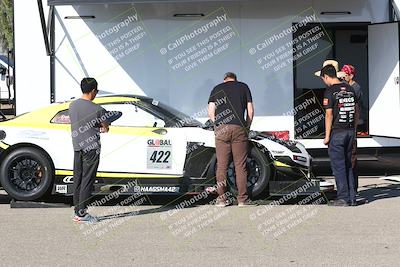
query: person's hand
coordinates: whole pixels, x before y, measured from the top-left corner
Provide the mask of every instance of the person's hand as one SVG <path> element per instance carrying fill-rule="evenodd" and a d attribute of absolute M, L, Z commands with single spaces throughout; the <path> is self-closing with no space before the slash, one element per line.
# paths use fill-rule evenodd
<path fill-rule="evenodd" d="M 323 142 L 325 146 L 326 145 L 329 145 L 330 139 L 329 137 L 325 137 Z"/>
<path fill-rule="evenodd" d="M 100 128 L 100 133 L 107 133 L 109 130 L 109 126 L 107 125 L 102 125 Z"/>

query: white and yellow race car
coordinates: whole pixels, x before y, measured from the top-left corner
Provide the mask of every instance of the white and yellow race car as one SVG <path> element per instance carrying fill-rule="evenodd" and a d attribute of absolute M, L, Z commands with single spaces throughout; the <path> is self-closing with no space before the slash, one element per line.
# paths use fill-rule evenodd
<path fill-rule="evenodd" d="M 131 194 L 139 192 L 146 194 L 180 194 L 201 192 L 215 185 L 216 160 L 213 127 L 202 123 L 174 109 L 148 97 L 131 95 L 108 95 L 98 97 L 93 101 L 109 111 L 118 111 L 122 113 L 121 117 L 113 122 L 108 133 L 101 134 L 101 159 L 93 191 L 97 194 L 107 194 L 117 191 L 124 194 Z M 0 182 L 2 186 L 12 198 L 20 200 L 36 200 L 50 194 L 73 195 L 73 153 L 70 122 L 68 112 L 70 101 L 54 104 L 0 123 Z M 283 188 L 297 187 L 311 180 L 311 157 L 299 142 L 285 141 L 257 132 L 251 132 L 248 162 L 248 182 L 249 192 L 252 198 L 259 198 L 269 194 L 283 194 Z M 235 175 L 232 163 L 228 172 L 228 182 L 230 190 L 235 191 Z M 323 189 L 316 179 L 308 189 L 308 193 Z"/>

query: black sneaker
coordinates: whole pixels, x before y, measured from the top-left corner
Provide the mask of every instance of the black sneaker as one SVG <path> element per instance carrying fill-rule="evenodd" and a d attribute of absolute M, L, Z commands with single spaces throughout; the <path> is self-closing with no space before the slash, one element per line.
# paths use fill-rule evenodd
<path fill-rule="evenodd" d="M 358 204 L 356 200 L 352 201 L 350 201 L 349 206 L 357 206 Z"/>
<path fill-rule="evenodd" d="M 331 200 L 328 204 L 328 206 L 344 207 L 350 206 L 348 205 L 350 204 L 346 201 L 342 199 L 337 199 L 332 201 Z"/>

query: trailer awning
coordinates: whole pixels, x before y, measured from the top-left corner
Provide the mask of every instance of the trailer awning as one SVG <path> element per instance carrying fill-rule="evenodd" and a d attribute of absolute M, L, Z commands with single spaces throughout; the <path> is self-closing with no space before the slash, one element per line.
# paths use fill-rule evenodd
<path fill-rule="evenodd" d="M 98 4 L 111 4 L 142 3 L 168 3 L 168 2 L 172 3 L 177 2 L 175 3 L 184 2 L 199 2 L 199 0 L 117 0 L 113 1 L 107 0 L 48 0 L 48 5 L 52 6 L 57 5 L 77 5 Z M 240 1 L 238 0 L 202 0 L 203 2 L 224 1 Z"/>

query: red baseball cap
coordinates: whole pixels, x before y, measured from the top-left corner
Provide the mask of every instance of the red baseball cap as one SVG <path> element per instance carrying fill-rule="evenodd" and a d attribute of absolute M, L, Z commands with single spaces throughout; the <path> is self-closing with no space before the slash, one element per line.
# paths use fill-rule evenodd
<path fill-rule="evenodd" d="M 356 70 L 354 66 L 347 64 L 346 66 L 345 64 L 342 68 L 342 71 L 348 75 L 352 75 L 350 74 L 354 75 L 356 74 Z"/>

